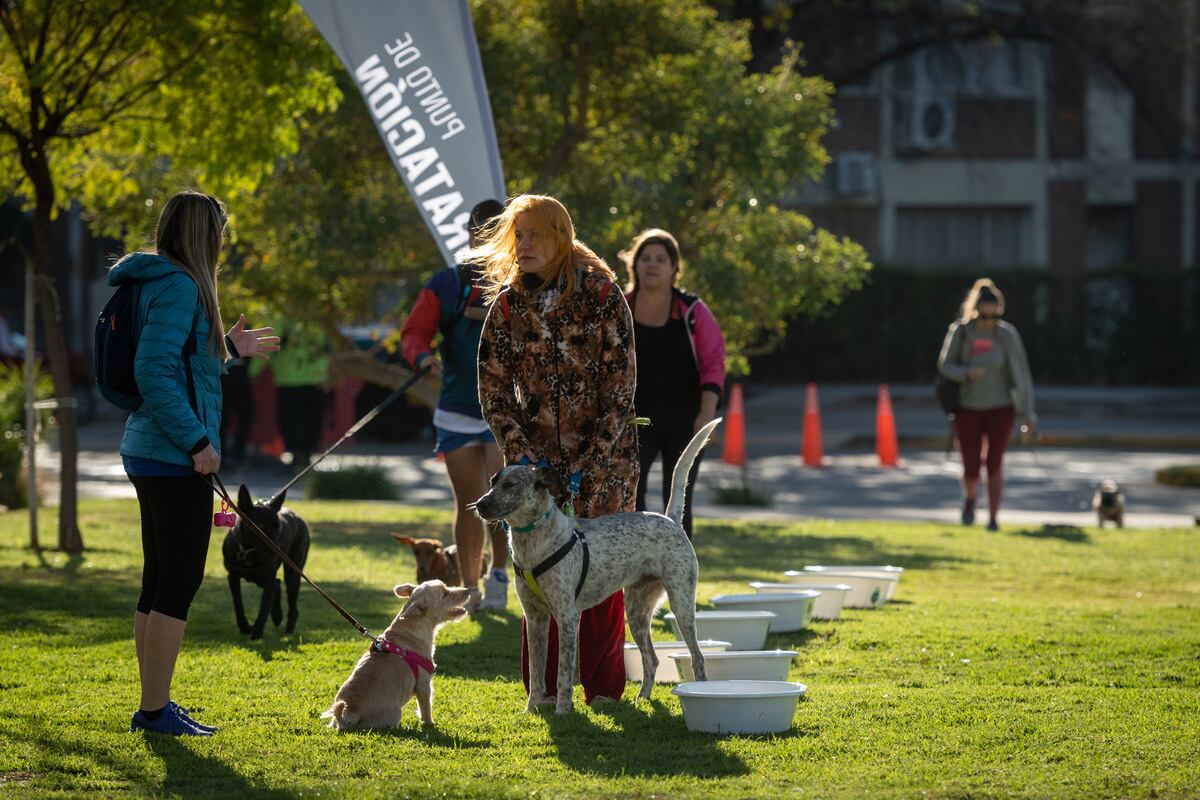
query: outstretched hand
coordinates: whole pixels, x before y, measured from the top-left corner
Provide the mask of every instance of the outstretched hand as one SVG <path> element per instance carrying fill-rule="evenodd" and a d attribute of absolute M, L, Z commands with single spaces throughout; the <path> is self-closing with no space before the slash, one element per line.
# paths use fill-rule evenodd
<path fill-rule="evenodd" d="M 246 318 L 243 313 L 227 334 L 235 347 L 239 357 L 266 358 L 268 353 L 280 350 L 280 337 L 273 335 L 274 331 L 273 327 L 266 327 L 255 329 L 246 329 Z"/>

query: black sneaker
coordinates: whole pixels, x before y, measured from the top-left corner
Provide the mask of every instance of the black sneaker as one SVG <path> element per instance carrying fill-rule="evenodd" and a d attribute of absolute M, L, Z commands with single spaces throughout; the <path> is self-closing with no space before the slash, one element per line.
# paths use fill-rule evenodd
<path fill-rule="evenodd" d="M 972 500 L 966 500 L 964 503 L 961 515 L 961 520 L 963 525 L 968 526 L 973 525 L 975 518 L 975 502 Z"/>
<path fill-rule="evenodd" d="M 990 532 L 997 532 L 999 529 L 998 524 L 995 519 L 991 519 L 986 526 L 986 530 Z"/>

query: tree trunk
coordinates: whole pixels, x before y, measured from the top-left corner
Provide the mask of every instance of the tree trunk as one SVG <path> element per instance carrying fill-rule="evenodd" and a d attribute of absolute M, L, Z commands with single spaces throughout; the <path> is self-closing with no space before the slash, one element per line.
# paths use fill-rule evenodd
<path fill-rule="evenodd" d="M 61 456 L 59 526 L 59 549 L 72 554 L 83 552 L 83 544 L 77 517 L 78 447 L 73 383 L 70 374 L 67 350 L 55 281 L 54 243 L 51 228 L 55 189 L 46 161 L 44 148 L 32 148 L 21 155 L 35 191 L 34 260 L 37 276 L 37 301 L 40 307 L 47 354 L 56 397 L 67 402 L 56 410 Z"/>

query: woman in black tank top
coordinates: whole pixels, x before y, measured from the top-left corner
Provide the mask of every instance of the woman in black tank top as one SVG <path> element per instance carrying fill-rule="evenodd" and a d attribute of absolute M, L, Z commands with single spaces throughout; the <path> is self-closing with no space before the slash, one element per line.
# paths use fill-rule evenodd
<path fill-rule="evenodd" d="M 637 496 L 637 510 L 646 510 L 646 479 L 660 452 L 663 460 L 663 501 L 650 510 L 662 511 L 669 497 L 671 478 L 677 460 L 697 429 L 713 419 L 724 378 L 724 346 L 697 348 L 694 313 L 701 308 L 706 316 L 708 338 L 721 335 L 703 302 L 674 288 L 681 272 L 678 243 L 667 231 L 653 229 L 643 232 L 622 256 L 631 275 L 631 290 L 627 297 L 634 319 L 638 378 L 635 399 L 636 413 L 652 422 L 639 430 L 640 477 Z M 692 531 L 691 492 L 687 493 L 683 525 L 690 538 Z M 711 381 L 716 364 L 702 364 L 703 360 L 720 361 L 719 381 Z M 695 483 L 700 461 L 698 457 L 688 478 L 689 486 Z M 707 373 L 711 382 L 702 382 L 702 373 Z"/>

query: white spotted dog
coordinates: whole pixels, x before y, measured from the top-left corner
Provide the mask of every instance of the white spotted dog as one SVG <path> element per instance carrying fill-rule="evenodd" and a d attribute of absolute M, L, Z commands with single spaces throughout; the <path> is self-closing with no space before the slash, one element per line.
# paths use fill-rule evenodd
<path fill-rule="evenodd" d="M 557 714 L 571 713 L 576 669 L 579 615 L 623 587 L 628 624 L 641 655 L 644 675 L 639 696 L 649 699 L 658 662 L 649 633 L 653 616 L 665 593 L 690 653 L 697 678 L 705 681 L 704 660 L 696 640 L 695 607 L 698 561 L 681 523 L 689 471 L 714 428 L 722 421 L 719 417 L 697 432 L 676 463 L 672 477 L 671 492 L 665 513 L 623 512 L 592 519 L 577 519 L 562 513 L 554 497 L 562 494 L 557 476 L 550 470 L 526 466 L 508 466 L 494 477 L 491 489 L 474 504 L 477 514 L 486 521 L 506 520 L 514 566 L 520 579 L 514 583 L 526 617 L 530 668 L 530 688 L 526 711 L 554 701 Z M 558 697 L 546 697 L 545 675 L 550 617 L 558 624 Z"/>

